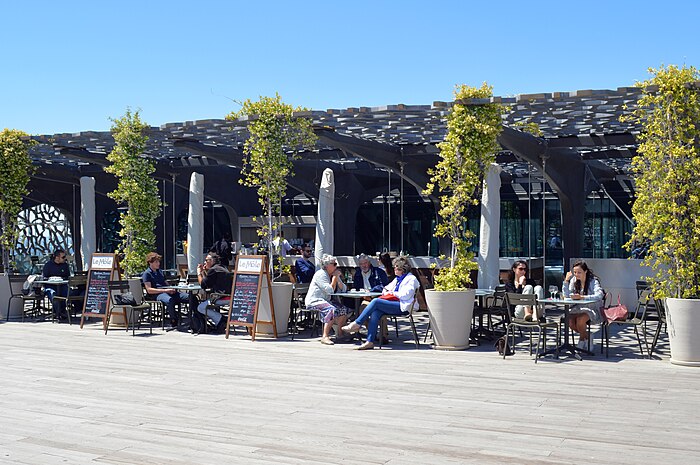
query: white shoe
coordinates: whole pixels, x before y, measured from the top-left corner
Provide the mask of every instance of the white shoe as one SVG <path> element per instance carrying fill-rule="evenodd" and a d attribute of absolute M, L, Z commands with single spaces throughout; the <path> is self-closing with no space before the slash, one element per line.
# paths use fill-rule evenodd
<path fill-rule="evenodd" d="M 342 327 L 341 330 L 344 332 L 351 334 L 357 333 L 359 331 L 361 327 L 360 325 L 353 321 L 349 324 Z"/>

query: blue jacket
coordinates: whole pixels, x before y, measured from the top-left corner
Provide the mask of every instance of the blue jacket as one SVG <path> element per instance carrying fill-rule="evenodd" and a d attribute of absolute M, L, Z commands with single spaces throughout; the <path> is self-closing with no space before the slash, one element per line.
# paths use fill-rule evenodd
<path fill-rule="evenodd" d="M 384 270 L 374 266 L 371 266 L 371 273 L 369 279 L 371 290 L 376 291 L 381 291 L 381 289 L 389 283 L 388 277 Z M 364 281 L 361 269 L 358 267 L 356 270 L 353 280 L 353 287 L 357 290 L 364 288 Z"/>
<path fill-rule="evenodd" d="M 311 283 L 313 277 L 316 270 L 313 263 L 302 258 L 296 259 L 295 268 L 295 272 L 296 278 L 298 283 Z"/>

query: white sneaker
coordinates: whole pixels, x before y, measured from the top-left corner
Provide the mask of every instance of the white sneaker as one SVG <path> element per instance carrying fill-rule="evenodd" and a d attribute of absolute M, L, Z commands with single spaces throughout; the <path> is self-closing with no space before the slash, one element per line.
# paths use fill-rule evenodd
<path fill-rule="evenodd" d="M 361 326 L 355 322 L 354 321 L 349 324 L 342 327 L 342 331 L 351 334 L 357 333 L 360 330 Z"/>

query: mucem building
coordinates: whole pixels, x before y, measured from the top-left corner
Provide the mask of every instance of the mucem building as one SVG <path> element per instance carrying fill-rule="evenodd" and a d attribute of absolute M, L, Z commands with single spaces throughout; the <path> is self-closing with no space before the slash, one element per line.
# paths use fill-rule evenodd
<path fill-rule="evenodd" d="M 631 205 L 635 189 L 627 173 L 636 150 L 638 127 L 619 121 L 626 107 L 634 108 L 641 90 L 626 87 L 615 90 L 587 90 L 491 98 L 507 107 L 497 160 L 500 167 L 500 256 L 544 257 L 547 265 L 561 265 L 570 257 L 618 258 L 630 256 L 623 246 L 631 230 Z M 446 135 L 446 117 L 452 102 L 435 102 L 431 105 L 396 105 L 312 111 L 298 114 L 312 119 L 318 139 L 315 150 L 299 153 L 281 210 L 286 218 L 285 235 L 293 244 L 313 239 L 321 175 L 326 168 L 333 169 L 335 180 L 334 254 L 341 255 L 391 250 L 417 255 L 437 255 L 442 245 L 431 235 L 436 222 L 435 199 L 421 193 L 428 179 L 427 170 L 438 161 L 437 145 Z M 173 267 L 186 239 L 190 177 L 194 172 L 204 175 L 204 244 L 207 248 L 227 230 L 242 245 L 257 241 L 252 218 L 260 213 L 256 190 L 239 185 L 243 143 L 247 138 L 246 122 L 215 119 L 168 124 L 150 128 L 147 157 L 154 161 L 163 208 L 156 226 L 158 252 L 164 255 L 165 267 Z M 114 142 L 109 131 L 33 136 L 39 143 L 30 150 L 37 169 L 30 183 L 31 192 L 24 203 L 16 261 L 26 272 L 59 245 L 73 255 L 79 256 L 81 243 L 81 207 L 93 201 L 97 251 L 113 251 L 117 243 L 119 208 L 106 194 L 116 187 L 115 177 L 102 171 Z M 81 199 L 81 182 L 94 177 L 94 199 Z M 472 209 L 468 218 L 471 230 L 478 234 L 479 208 Z M 538 137 L 521 129 L 534 124 L 542 135 Z M 485 101 L 462 102 L 479 106 Z"/>

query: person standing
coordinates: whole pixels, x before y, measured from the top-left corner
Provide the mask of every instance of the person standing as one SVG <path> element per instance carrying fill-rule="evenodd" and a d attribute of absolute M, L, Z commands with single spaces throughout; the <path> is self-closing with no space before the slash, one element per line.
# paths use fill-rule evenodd
<path fill-rule="evenodd" d="M 49 261 L 45 264 L 42 273 L 43 278 L 46 279 L 53 277 L 59 277 L 64 280 L 68 280 L 70 276 L 70 271 L 69 266 L 66 260 L 67 258 L 66 251 L 61 248 L 57 248 L 52 254 Z M 66 309 L 64 300 L 54 301 L 54 296 L 59 296 L 64 297 L 68 296 L 68 284 L 62 284 L 56 285 L 47 283 L 44 287 L 44 291 L 51 302 L 54 315 L 59 320 L 67 318 Z"/>
<path fill-rule="evenodd" d="M 209 252 L 215 253 L 219 258 L 219 264 L 224 268 L 228 267 L 233 257 L 232 250 L 232 241 L 230 232 L 225 232 L 221 238 L 217 241 L 214 244 L 210 249 Z"/>
<path fill-rule="evenodd" d="M 284 237 L 284 232 L 280 231 L 279 235 L 272 241 L 274 247 L 278 253 L 282 257 L 286 257 L 289 252 L 293 250 L 293 248 L 290 244 Z"/>

